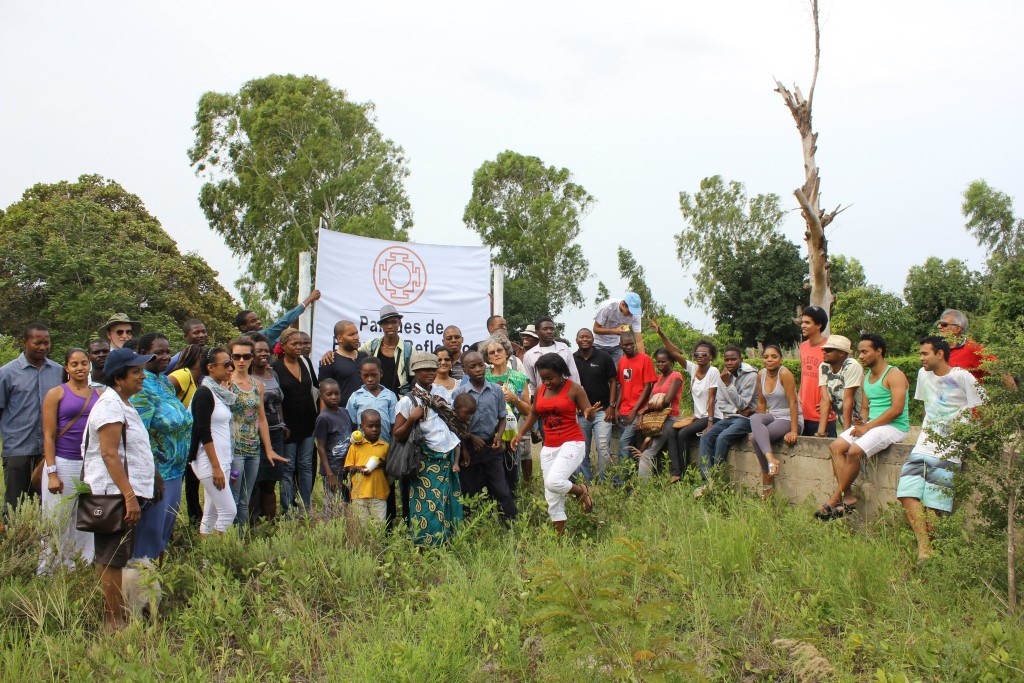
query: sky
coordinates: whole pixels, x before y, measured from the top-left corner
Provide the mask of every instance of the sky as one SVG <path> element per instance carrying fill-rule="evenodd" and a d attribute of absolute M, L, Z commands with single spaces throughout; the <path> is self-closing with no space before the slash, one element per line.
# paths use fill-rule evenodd
<path fill-rule="evenodd" d="M 708 331 L 715 323 L 689 294 L 693 281 L 675 255 L 674 235 L 682 229 L 678 192 L 696 192 L 702 178 L 716 174 L 744 183 L 749 194 L 776 193 L 790 212 L 782 228 L 788 237 L 802 243 L 803 227 L 792 192 L 804 182 L 800 143 L 791 115 L 774 89 L 774 78 L 808 89 L 813 63 L 813 31 L 807 2 L 800 0 L 736 0 L 732 2 L 522 2 L 366 3 L 313 2 L 0 2 L 0 206 L 9 206 L 30 186 L 98 172 L 138 195 L 184 251 L 199 251 L 231 291 L 241 266 L 206 222 L 197 201 L 200 183 L 188 161 L 197 101 L 206 91 L 233 92 L 248 80 L 279 72 L 324 77 L 355 101 L 375 103 L 379 130 L 404 148 L 411 174 L 405 183 L 414 213 L 414 242 L 471 246 L 480 242 L 461 222 L 475 168 L 507 148 L 568 170 L 598 200 L 582 224 L 580 240 L 593 273 L 583 286 L 587 306 L 560 315 L 569 335 L 591 322 L 598 279 L 616 295 L 626 290 L 617 273 L 616 246 L 629 247 L 645 267 L 653 294 L 674 314 Z M 901 293 L 908 269 L 932 256 L 963 259 L 980 270 L 985 256 L 964 228 L 960 206 L 967 183 L 980 177 L 1013 197 L 1024 197 L 1024 182 L 1016 157 L 1024 146 L 1019 118 L 1024 106 L 1024 52 L 1018 48 L 1024 4 L 1011 2 L 892 1 L 823 2 L 821 66 L 814 103 L 823 207 L 849 206 L 829 228 L 830 252 L 860 259 L 870 283 Z"/>

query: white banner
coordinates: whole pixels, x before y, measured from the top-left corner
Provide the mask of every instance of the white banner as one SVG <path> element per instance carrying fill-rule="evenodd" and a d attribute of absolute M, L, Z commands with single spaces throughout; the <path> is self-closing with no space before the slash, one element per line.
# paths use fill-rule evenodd
<path fill-rule="evenodd" d="M 416 350 L 432 350 L 441 343 L 445 326 L 456 325 L 462 330 L 464 346 L 486 339 L 486 320 L 491 313 L 489 250 L 485 247 L 440 246 L 372 239 L 321 229 L 319 233 L 315 285 L 323 295 L 315 305 L 312 358 L 318 359 L 327 351 L 334 350 L 334 326 L 340 320 L 351 320 L 357 324 L 361 343 L 383 335 L 377 322 L 381 307 L 391 303 L 402 315 L 399 337 L 412 341 Z"/>

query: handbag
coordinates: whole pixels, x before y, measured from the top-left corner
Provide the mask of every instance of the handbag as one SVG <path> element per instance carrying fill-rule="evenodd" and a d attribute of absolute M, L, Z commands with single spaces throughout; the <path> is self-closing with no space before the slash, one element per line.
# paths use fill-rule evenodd
<path fill-rule="evenodd" d="M 385 472 L 389 477 L 399 480 L 409 480 L 418 474 L 422 460 L 422 453 L 421 448 L 425 441 L 418 420 L 413 426 L 405 441 L 392 441 L 385 462 Z M 413 406 L 417 405 L 415 398 L 412 398 Z"/>
<path fill-rule="evenodd" d="M 96 395 L 96 391 L 92 390 L 88 399 L 84 402 L 82 407 L 76 416 L 69 422 L 65 426 L 56 436 L 55 445 L 65 434 L 82 416 L 92 402 Z M 42 478 L 43 468 L 45 464 L 45 457 L 40 457 L 39 461 L 34 468 L 31 474 L 30 487 L 35 491 L 42 492 Z"/>
<path fill-rule="evenodd" d="M 655 437 L 660 434 L 672 408 L 668 407 L 663 409 L 644 413 L 640 418 L 637 429 L 643 436 Z"/>
<path fill-rule="evenodd" d="M 114 494 L 96 494 L 91 492 L 79 494 L 76 515 L 76 529 L 80 531 L 104 534 L 116 534 L 124 532 L 128 528 L 125 521 L 126 509 L 124 496 L 120 493 Z M 122 442 L 125 452 L 125 457 L 122 461 L 126 477 L 130 477 L 127 465 L 126 423 L 122 423 Z M 87 450 L 89 436 L 87 431 L 83 453 Z M 84 479 L 84 456 L 83 458 L 82 478 Z"/>

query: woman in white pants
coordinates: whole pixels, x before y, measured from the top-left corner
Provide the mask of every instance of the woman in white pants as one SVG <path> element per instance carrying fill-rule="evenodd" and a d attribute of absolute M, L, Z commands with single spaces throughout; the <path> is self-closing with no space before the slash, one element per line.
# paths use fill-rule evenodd
<path fill-rule="evenodd" d="M 573 484 L 571 477 L 581 464 L 585 454 L 585 439 L 576 417 L 578 411 L 591 421 L 601 405 L 591 406 L 583 388 L 569 379 L 570 372 L 565 360 L 555 353 L 548 353 L 539 358 L 535 365 L 544 388 L 538 389 L 529 415 L 510 446 L 515 453 L 524 435 L 528 436 L 539 416 L 544 426 L 544 445 L 541 451 L 541 465 L 549 514 L 557 533 L 563 534 L 566 520 L 565 501 L 567 493 L 577 496 L 584 511 L 589 512 L 593 504 L 587 484 Z"/>
<path fill-rule="evenodd" d="M 218 346 L 205 351 L 201 366 L 203 377 L 200 388 L 196 390 L 190 406 L 194 419 L 190 452 L 193 458 L 191 465 L 204 490 L 205 499 L 200 529 L 200 536 L 226 532 L 236 515 L 236 505 L 227 480 L 232 461 L 232 417 L 231 406 L 237 398 L 227 386 L 232 376 L 233 364 L 227 352 Z"/>

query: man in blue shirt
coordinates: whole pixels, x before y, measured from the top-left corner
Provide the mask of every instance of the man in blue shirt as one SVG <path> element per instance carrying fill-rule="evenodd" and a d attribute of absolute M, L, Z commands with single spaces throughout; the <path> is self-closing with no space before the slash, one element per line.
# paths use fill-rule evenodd
<path fill-rule="evenodd" d="M 48 358 L 51 346 L 49 329 L 40 322 L 26 326 L 21 339 L 22 353 L 14 360 L 0 368 L 0 437 L 2 441 L 2 461 L 5 485 L 5 516 L 19 504 L 19 500 L 23 495 L 33 496 L 39 493 L 30 489 L 31 474 L 43 451 L 43 437 L 41 420 L 43 399 L 49 390 L 60 385 L 62 381 L 62 367 Z"/>
<path fill-rule="evenodd" d="M 482 356 L 476 351 L 464 353 L 463 368 L 468 379 L 454 390 L 453 398 L 464 393 L 470 394 L 476 399 L 477 407 L 470 424 L 470 434 L 463 441 L 463 447 L 469 458 L 469 464 L 461 468 L 462 493 L 467 496 L 482 493 L 486 487 L 491 498 L 498 503 L 506 520 L 513 520 L 517 514 L 516 502 L 510 491 L 504 474 L 505 454 L 501 439 L 505 424 L 506 402 L 500 385 L 485 380 L 486 367 Z"/>
<path fill-rule="evenodd" d="M 284 330 L 295 325 L 301 315 L 310 304 L 320 298 L 321 292 L 315 288 L 302 303 L 290 310 L 278 321 L 266 329 L 262 329 L 262 323 L 257 314 L 251 310 L 244 310 L 239 312 L 235 319 L 236 326 L 242 334 L 249 335 L 257 333 L 267 336 L 272 352 L 274 346 L 278 341 L 281 334 Z"/>

